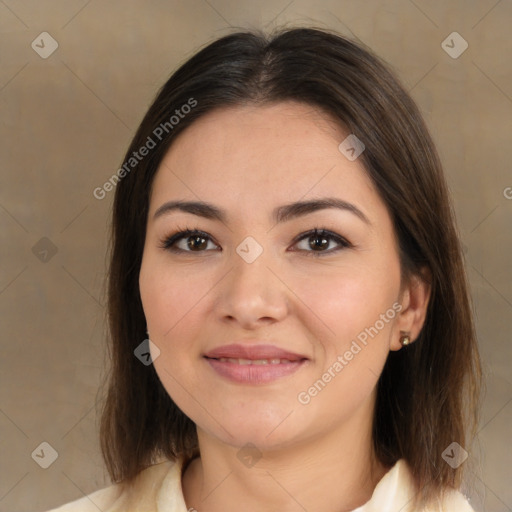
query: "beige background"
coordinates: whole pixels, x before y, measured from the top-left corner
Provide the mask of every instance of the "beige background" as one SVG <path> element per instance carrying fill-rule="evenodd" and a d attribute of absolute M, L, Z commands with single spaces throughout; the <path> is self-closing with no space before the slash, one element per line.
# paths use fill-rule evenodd
<path fill-rule="evenodd" d="M 176 66 L 210 40 L 238 28 L 308 25 L 333 28 L 370 46 L 391 64 L 419 104 L 438 144 L 452 191 L 465 247 L 487 380 L 487 387 L 478 445 L 466 448 L 477 469 L 469 490 L 476 511 L 512 511 L 512 489 L 510 484 L 512 405 L 511 349 L 510 334 L 512 306 L 511 253 L 512 175 L 511 171 L 512 85 L 512 1 L 425 1 L 287 0 L 91 1 L 0 0 L 0 225 L 1 239 L 0 295 L 2 346 L 0 404 L 1 451 L 0 512 L 40 511 L 72 500 L 108 484 L 99 454 L 95 402 L 104 364 L 104 291 L 107 232 L 112 193 L 100 202 L 91 193 L 117 170 L 132 135 L 156 91 Z M 58 457 L 48 469 L 42 469 L 30 455 L 44 441 L 58 451 Z M 440 45 L 455 30 L 470 44 L 467 50 L 455 60 Z M 58 49 L 44 60 L 30 46 L 44 30 L 58 42 Z"/>

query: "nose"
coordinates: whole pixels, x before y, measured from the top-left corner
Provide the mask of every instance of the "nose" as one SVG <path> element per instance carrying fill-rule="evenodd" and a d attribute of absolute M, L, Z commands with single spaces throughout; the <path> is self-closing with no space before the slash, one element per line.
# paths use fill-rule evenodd
<path fill-rule="evenodd" d="M 288 297 L 288 291 L 282 280 L 277 277 L 277 272 L 269 267 L 267 259 L 262 255 L 250 264 L 245 261 L 236 252 L 233 256 L 234 267 L 220 284 L 217 306 L 217 312 L 223 321 L 235 323 L 246 329 L 253 329 L 282 320 L 287 316 L 289 304 Z"/>

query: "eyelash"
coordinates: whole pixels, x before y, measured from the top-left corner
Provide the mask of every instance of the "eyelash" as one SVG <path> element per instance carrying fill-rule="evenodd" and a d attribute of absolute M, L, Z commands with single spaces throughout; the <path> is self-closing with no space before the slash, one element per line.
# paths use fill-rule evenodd
<path fill-rule="evenodd" d="M 327 254 L 331 254 L 345 248 L 350 248 L 354 246 L 344 238 L 337 234 L 324 228 L 315 228 L 299 235 L 294 239 L 293 244 L 294 245 L 303 240 L 315 236 L 322 236 L 326 238 L 330 241 L 334 241 L 338 243 L 339 247 L 325 251 L 303 250 L 298 250 L 307 254 L 307 256 L 318 257 Z M 179 249 L 172 246 L 183 238 L 189 237 L 193 235 L 198 235 L 208 240 L 215 242 L 210 235 L 199 229 L 186 227 L 166 237 L 160 241 L 160 248 L 176 253 L 183 253 L 206 252 L 208 251 L 194 251 Z"/>

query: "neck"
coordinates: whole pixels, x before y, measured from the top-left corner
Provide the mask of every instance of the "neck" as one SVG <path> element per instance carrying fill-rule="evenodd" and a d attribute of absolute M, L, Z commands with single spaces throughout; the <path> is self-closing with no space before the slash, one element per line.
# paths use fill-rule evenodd
<path fill-rule="evenodd" d="M 233 509 L 233 503 L 239 509 L 249 512 L 278 509 L 283 512 L 295 512 L 303 510 L 321 510 L 325 512 L 337 512 L 354 510 L 369 500 L 376 485 L 388 469 L 377 461 L 372 451 L 371 421 L 358 425 L 353 425 L 322 432 L 321 436 L 296 443 L 292 447 L 266 450 L 254 466 L 248 467 L 241 463 L 237 456 L 239 448 L 229 446 L 210 436 L 198 427 L 198 438 L 201 455 L 188 465 L 183 475 L 182 486 L 187 508 L 192 507 L 199 512 L 222 512 Z"/>

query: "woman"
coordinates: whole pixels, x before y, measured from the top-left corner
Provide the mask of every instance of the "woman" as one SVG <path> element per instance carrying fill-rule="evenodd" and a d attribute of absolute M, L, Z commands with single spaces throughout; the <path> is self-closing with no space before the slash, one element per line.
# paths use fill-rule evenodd
<path fill-rule="evenodd" d="M 116 180 L 109 290 L 109 310 L 113 365 L 101 428 L 102 451 L 113 485 L 56 510 L 211 512 L 230 510 L 259 511 L 472 511 L 459 489 L 476 417 L 480 366 L 461 251 L 445 180 L 435 147 L 415 104 L 385 65 L 367 50 L 329 31 L 293 28 L 268 38 L 258 33 L 238 33 L 216 40 L 180 67 L 165 84 L 138 129 Z"/>

